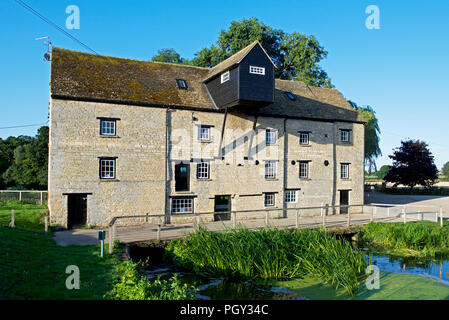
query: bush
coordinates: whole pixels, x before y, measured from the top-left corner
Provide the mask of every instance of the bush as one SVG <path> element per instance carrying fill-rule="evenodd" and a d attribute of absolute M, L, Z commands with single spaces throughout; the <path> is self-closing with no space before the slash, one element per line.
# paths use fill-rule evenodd
<path fill-rule="evenodd" d="M 120 300 L 191 300 L 195 298 L 195 288 L 187 285 L 188 284 L 180 284 L 176 274 L 171 278 L 167 280 L 162 280 L 158 277 L 156 280 L 152 281 L 147 280 L 145 276 L 139 273 L 138 268 L 146 266 L 144 263 L 135 263 L 131 261 L 126 261 L 117 266 L 117 272 L 122 275 L 119 280 L 113 285 L 113 289 L 104 296 L 105 299 Z"/>

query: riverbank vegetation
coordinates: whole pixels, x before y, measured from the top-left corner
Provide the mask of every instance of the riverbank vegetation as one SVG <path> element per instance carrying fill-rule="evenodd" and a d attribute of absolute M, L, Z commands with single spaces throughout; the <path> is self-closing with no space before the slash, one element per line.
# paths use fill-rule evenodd
<path fill-rule="evenodd" d="M 144 275 L 139 272 L 139 269 L 145 267 L 145 263 L 137 263 L 130 261 L 125 261 L 117 266 L 116 270 L 119 275 L 120 273 L 120 279 L 116 281 L 111 291 L 105 294 L 104 299 L 123 300 L 191 300 L 195 299 L 195 288 L 186 284 L 180 284 L 176 274 L 168 280 L 162 280 L 159 278 L 153 281 L 149 281 Z"/>
<path fill-rule="evenodd" d="M 369 246 L 382 246 L 383 250 L 391 254 L 402 256 L 429 257 L 433 258 L 441 256 L 447 256 L 449 253 L 449 225 L 445 224 L 442 228 L 434 222 L 426 221 L 418 221 L 420 222 L 396 223 L 371 223 L 363 227 L 359 236 L 362 243 Z"/>
<path fill-rule="evenodd" d="M 47 300 L 58 299 L 90 299 L 188 299 L 190 295 L 190 288 L 180 285 L 176 278 L 165 280 L 148 281 L 138 273 L 138 265 L 128 261 L 121 261 L 122 245 L 115 246 L 113 254 L 100 257 L 100 245 L 72 246 L 57 246 L 52 237 L 51 227 L 47 235 L 44 231 L 43 217 L 47 212 L 46 206 L 9 201 L 0 203 L 0 299 L 43 299 Z M 67 289 L 66 282 L 71 273 L 67 274 L 65 269 L 71 265 L 75 265 L 79 268 L 80 284 L 80 289 Z M 9 228 L 12 208 L 15 210 L 15 228 Z M 107 243 L 104 249 L 107 253 Z"/>
<path fill-rule="evenodd" d="M 253 231 L 243 228 L 222 233 L 214 233 L 201 228 L 197 232 L 190 234 L 184 239 L 171 241 L 166 248 L 167 256 L 177 265 L 198 272 L 204 272 L 210 275 L 232 277 L 246 279 L 290 279 L 308 276 L 319 278 L 323 283 L 327 283 L 335 287 L 341 287 L 350 295 L 356 294 L 360 282 L 364 277 L 365 269 L 369 263 L 361 250 L 353 246 L 350 242 L 336 237 L 324 231 L 304 229 L 298 230 L 286 230 L 268 229 Z"/>

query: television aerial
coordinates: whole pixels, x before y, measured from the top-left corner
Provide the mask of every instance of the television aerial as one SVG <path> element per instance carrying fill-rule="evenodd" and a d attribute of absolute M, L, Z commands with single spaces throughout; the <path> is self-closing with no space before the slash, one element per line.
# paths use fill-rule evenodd
<path fill-rule="evenodd" d="M 44 36 L 46 37 L 41 37 L 34 39 L 37 40 L 41 40 L 46 39 L 48 40 L 44 41 L 44 45 L 48 46 L 47 47 L 47 51 L 44 55 L 43 60 L 46 61 L 50 61 L 51 59 L 51 48 L 52 44 L 49 36 Z"/>

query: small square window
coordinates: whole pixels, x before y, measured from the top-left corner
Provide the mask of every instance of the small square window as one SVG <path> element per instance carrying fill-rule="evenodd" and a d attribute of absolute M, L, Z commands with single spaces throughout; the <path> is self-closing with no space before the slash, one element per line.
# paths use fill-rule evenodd
<path fill-rule="evenodd" d="M 229 80 L 230 78 L 230 72 L 228 71 L 224 73 L 221 76 L 221 83 L 223 83 Z"/>
<path fill-rule="evenodd" d="M 197 164 L 197 179 L 209 179 L 209 171 L 210 166 L 208 162 L 200 162 L 198 163 Z"/>
<path fill-rule="evenodd" d="M 270 207 L 275 205 L 275 194 L 273 193 L 265 193 L 264 198 L 264 206 L 266 207 Z"/>
<path fill-rule="evenodd" d="M 265 75 L 265 68 L 263 67 L 254 66 L 250 66 L 250 73 L 252 74 Z"/>
<path fill-rule="evenodd" d="M 350 130 L 346 130 L 342 129 L 341 132 L 341 141 L 344 142 L 350 142 Z"/>
<path fill-rule="evenodd" d="M 116 120 L 108 119 L 101 119 L 100 122 L 100 135 L 111 136 L 115 136 L 116 134 Z"/>
<path fill-rule="evenodd" d="M 274 144 L 276 143 L 277 131 L 275 130 L 270 129 L 266 129 L 266 143 L 267 145 Z"/>
<path fill-rule="evenodd" d="M 186 80 L 182 79 L 176 79 L 178 86 L 179 89 L 182 89 L 187 90 L 187 84 Z"/>
<path fill-rule="evenodd" d="M 342 163 L 341 166 L 341 179 L 349 179 L 349 164 L 347 163 Z"/>
<path fill-rule="evenodd" d="M 299 135 L 299 143 L 302 145 L 308 145 L 309 143 L 309 132 L 300 132 Z"/>
<path fill-rule="evenodd" d="M 285 193 L 285 202 L 288 203 L 296 203 L 297 201 L 297 190 L 286 190 Z"/>
<path fill-rule="evenodd" d="M 112 158 L 100 158 L 100 179 L 115 179 L 115 171 L 116 159 Z"/>
<path fill-rule="evenodd" d="M 198 137 L 199 140 L 202 141 L 210 141 L 210 126 L 206 126 L 203 125 L 199 126 Z"/>

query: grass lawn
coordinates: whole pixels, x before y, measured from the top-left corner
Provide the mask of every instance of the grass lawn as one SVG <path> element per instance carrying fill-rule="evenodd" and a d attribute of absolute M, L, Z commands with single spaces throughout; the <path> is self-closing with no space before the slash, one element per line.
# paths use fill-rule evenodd
<path fill-rule="evenodd" d="M 303 296 L 312 300 L 445 300 L 449 299 L 449 287 L 435 280 L 415 275 L 381 272 L 380 277 L 380 289 L 368 290 L 363 282 L 360 286 L 358 294 L 354 297 L 348 296 L 342 288 L 336 290 L 330 286 L 323 285 L 319 279 L 309 278 L 286 281 L 277 281 L 272 284 L 285 287 L 292 291 L 298 296 Z"/>
<path fill-rule="evenodd" d="M 44 222 L 43 218 L 47 211 L 47 207 L 39 205 L 23 203 L 15 201 L 0 201 L 0 226 L 8 227 L 11 220 L 11 210 L 14 209 L 15 213 L 15 225 L 17 229 L 26 230 L 36 232 L 44 232 Z"/>
<path fill-rule="evenodd" d="M 102 299 L 103 295 L 112 288 L 112 284 L 117 276 L 115 268 L 120 262 L 119 255 L 119 248 L 111 255 L 106 254 L 101 259 L 99 246 L 69 246 L 65 247 L 57 246 L 53 240 L 50 232 L 45 235 L 43 224 L 40 220 L 42 212 L 46 210 L 45 206 L 26 204 L 15 202 L 0 202 L 0 299 Z M 66 267 L 70 265 L 77 265 L 80 271 L 80 289 L 68 290 L 65 285 L 66 280 L 69 275 L 65 273 Z M 11 208 L 15 210 L 17 228 L 13 229 L 9 228 Z"/>
<path fill-rule="evenodd" d="M 62 247 L 55 244 L 51 236 L 14 229 L 0 227 L 0 299 L 102 299 L 103 294 L 112 289 L 112 283 L 116 276 L 114 267 L 120 263 L 118 252 L 110 256 L 105 254 L 104 259 L 100 257 L 99 246 L 72 246 Z M 80 290 L 68 290 L 65 285 L 66 280 L 69 275 L 65 273 L 66 267 L 70 265 L 77 265 L 80 271 Z"/>

